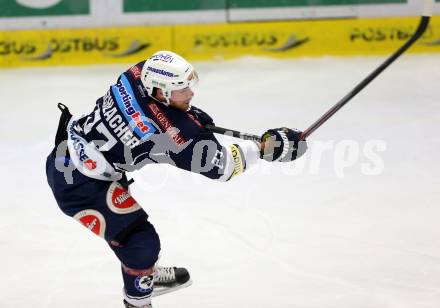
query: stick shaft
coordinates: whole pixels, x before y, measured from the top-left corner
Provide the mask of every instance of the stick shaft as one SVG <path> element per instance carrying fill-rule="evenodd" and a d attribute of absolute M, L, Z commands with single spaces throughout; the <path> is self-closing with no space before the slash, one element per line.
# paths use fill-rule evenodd
<path fill-rule="evenodd" d="M 308 137 L 318 128 L 323 124 L 330 118 L 354 97 L 362 90 L 373 80 L 379 75 L 401 55 L 422 36 L 426 29 L 429 23 L 430 17 L 428 16 L 422 16 L 418 27 L 416 31 L 408 41 L 376 69 L 363 80 L 352 90 L 330 109 L 303 132 L 301 139 L 304 140 Z"/>
<path fill-rule="evenodd" d="M 377 68 L 363 80 L 352 90 L 346 95 L 336 104 L 304 131 L 300 140 L 304 140 L 312 134 L 312 133 L 329 119 L 346 104 L 362 90 L 373 80 L 379 75 L 399 57 L 421 37 L 428 27 L 433 8 L 434 0 L 424 0 L 424 10 L 417 29 L 410 39 L 401 47 Z M 206 125 L 207 129 L 215 133 L 227 135 L 246 140 L 260 141 L 260 136 L 244 133 L 234 130 L 210 125 Z"/>
<path fill-rule="evenodd" d="M 246 140 L 250 140 L 259 142 L 260 140 L 260 136 L 244 133 L 238 131 L 220 127 L 210 125 L 206 125 L 205 128 L 212 132 L 220 134 L 227 135 Z"/>

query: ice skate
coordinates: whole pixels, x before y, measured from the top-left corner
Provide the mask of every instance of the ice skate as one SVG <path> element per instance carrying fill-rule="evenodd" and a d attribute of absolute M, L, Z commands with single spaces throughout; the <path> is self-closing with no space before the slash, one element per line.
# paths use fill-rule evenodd
<path fill-rule="evenodd" d="M 154 287 L 153 296 L 157 296 L 172 292 L 189 286 L 193 283 L 190 279 L 190 275 L 187 269 L 185 268 L 156 266 L 154 276 Z"/>

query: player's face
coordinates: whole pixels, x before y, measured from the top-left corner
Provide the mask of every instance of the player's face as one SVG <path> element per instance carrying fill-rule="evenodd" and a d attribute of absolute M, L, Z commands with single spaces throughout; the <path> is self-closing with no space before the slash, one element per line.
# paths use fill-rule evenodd
<path fill-rule="evenodd" d="M 195 93 L 191 90 L 192 89 L 188 87 L 180 90 L 175 90 L 171 92 L 170 105 L 173 107 L 183 111 L 187 111 L 189 109 L 190 105 L 189 105 L 191 100 Z"/>

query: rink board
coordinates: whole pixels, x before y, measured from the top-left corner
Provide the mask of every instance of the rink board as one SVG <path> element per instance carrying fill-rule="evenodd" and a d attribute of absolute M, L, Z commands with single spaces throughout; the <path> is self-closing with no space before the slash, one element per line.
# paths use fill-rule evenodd
<path fill-rule="evenodd" d="M 0 32 L 0 67 L 29 66 L 76 65 L 83 64 L 120 63 L 129 63 L 149 56 L 152 49 L 169 49 L 172 44 L 171 39 L 171 28 L 166 26 L 159 27 L 135 27 L 111 28 L 67 29 L 28 31 L 14 31 Z"/>
<path fill-rule="evenodd" d="M 10 31 L 0 32 L 0 67 L 70 65 L 116 63 L 132 63 L 143 60 L 157 50 L 165 49 L 174 50 L 192 60 L 208 60 L 239 57 L 245 55 L 250 55 L 281 58 L 307 57 L 331 55 L 340 56 L 389 54 L 405 42 L 415 30 L 420 18 L 387 18 L 353 19 L 250 23 L 210 24 L 165 26 L 145 26 L 108 28 L 68 29 L 28 31 Z M 408 51 L 414 53 L 423 53 L 440 52 L 440 16 L 435 16 L 424 36 Z"/>

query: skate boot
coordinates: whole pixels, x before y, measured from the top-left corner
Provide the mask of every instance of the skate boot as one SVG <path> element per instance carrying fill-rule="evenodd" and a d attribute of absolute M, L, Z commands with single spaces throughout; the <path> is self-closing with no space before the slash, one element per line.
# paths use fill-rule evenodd
<path fill-rule="evenodd" d="M 183 284 L 189 281 L 190 277 L 189 272 L 185 268 L 169 267 L 156 266 L 154 276 L 154 286 L 171 286 L 177 284 Z"/>
<path fill-rule="evenodd" d="M 156 296 L 168 293 L 188 286 L 192 284 L 188 270 L 184 268 L 172 267 L 168 267 L 156 266 L 154 276 L 154 287 L 153 296 Z"/>

